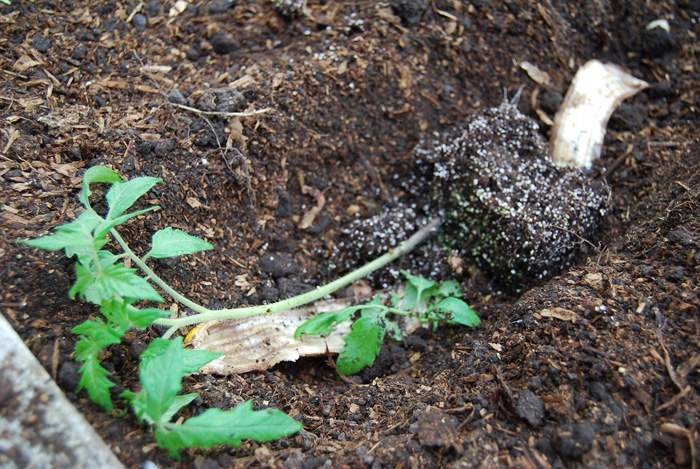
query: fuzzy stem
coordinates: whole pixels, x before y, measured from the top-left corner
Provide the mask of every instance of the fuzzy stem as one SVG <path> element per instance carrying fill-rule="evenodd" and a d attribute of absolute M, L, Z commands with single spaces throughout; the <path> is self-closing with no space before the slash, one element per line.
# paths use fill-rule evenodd
<path fill-rule="evenodd" d="M 146 275 L 153 282 L 174 299 L 199 314 L 176 319 L 156 319 L 155 324 L 170 327 L 163 337 L 168 338 L 179 329 L 186 326 L 214 320 L 238 319 L 265 314 L 271 314 L 293 309 L 318 300 L 339 290 L 385 266 L 400 257 L 412 251 L 415 247 L 428 238 L 438 229 L 443 220 L 436 218 L 400 244 L 394 249 L 338 279 L 325 285 L 297 296 L 266 305 L 262 305 L 228 309 L 212 310 L 196 303 L 176 291 L 149 268 L 144 261 L 135 254 L 115 229 L 111 229 L 111 234 L 127 255 Z"/>

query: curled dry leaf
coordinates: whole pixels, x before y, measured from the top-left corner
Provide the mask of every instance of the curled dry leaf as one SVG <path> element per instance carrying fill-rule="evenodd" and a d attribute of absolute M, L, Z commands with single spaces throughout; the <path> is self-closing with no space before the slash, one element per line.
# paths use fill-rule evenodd
<path fill-rule="evenodd" d="M 538 311 L 537 315 L 541 317 L 551 318 L 555 318 L 563 321 L 576 322 L 578 316 L 575 312 L 565 308 L 559 307 L 554 307 L 552 308 L 548 308 Z"/>
<path fill-rule="evenodd" d="M 554 162 L 560 166 L 590 168 L 593 161 L 600 157 L 608 120 L 614 111 L 623 100 L 648 87 L 648 83 L 629 74 L 620 67 L 612 64 L 605 64 L 596 60 L 591 60 L 582 66 L 577 72 L 568 90 L 562 105 L 556 115 L 550 143 Z"/>
<path fill-rule="evenodd" d="M 350 320 L 340 324 L 332 333 L 325 337 L 312 337 L 304 336 L 300 341 L 294 338 L 295 331 L 301 324 L 312 316 L 322 312 L 337 311 L 352 305 L 350 300 L 319 301 L 310 306 L 271 315 L 258 316 L 236 320 L 207 322 L 195 330 L 191 338 L 192 345 L 196 348 L 225 354 L 224 356 L 208 364 L 202 369 L 202 373 L 228 375 L 258 370 L 266 370 L 283 361 L 296 361 L 299 357 L 323 355 L 327 353 L 339 353 L 344 347 L 345 337 L 350 331 Z M 407 334 L 416 330 L 419 325 L 417 320 L 409 320 L 403 325 Z"/>
<path fill-rule="evenodd" d="M 299 224 L 299 228 L 303 230 L 309 228 L 312 224 L 325 205 L 325 198 L 322 192 L 318 189 L 304 184 L 301 189 L 303 194 L 310 194 L 315 198 L 316 204 L 304 214 L 300 223 Z"/>
<path fill-rule="evenodd" d="M 520 62 L 520 66 L 534 82 L 540 85 L 545 86 L 551 86 L 551 81 L 550 76 L 544 71 L 535 65 L 527 61 Z"/>

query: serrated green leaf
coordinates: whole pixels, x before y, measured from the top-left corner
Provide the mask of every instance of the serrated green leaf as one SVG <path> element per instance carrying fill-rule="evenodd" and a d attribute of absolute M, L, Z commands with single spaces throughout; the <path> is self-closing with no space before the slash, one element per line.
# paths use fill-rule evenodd
<path fill-rule="evenodd" d="M 191 393 L 187 394 L 183 394 L 177 395 L 171 404 L 169 408 L 165 411 L 161 417 L 161 422 L 170 422 L 175 415 L 183 408 L 196 399 L 200 395 L 197 393 Z"/>
<path fill-rule="evenodd" d="M 89 270 L 80 264 L 76 264 L 76 282 L 68 293 L 72 299 L 77 295 L 90 302 L 99 305 L 106 301 L 112 300 L 116 297 L 131 300 L 147 300 L 159 302 L 165 301 L 146 280 L 135 273 L 136 269 L 126 267 L 120 263 Z"/>
<path fill-rule="evenodd" d="M 152 325 L 156 320 L 169 317 L 171 313 L 157 308 L 151 308 L 131 309 L 130 307 L 129 318 L 134 328 L 142 330 Z"/>
<path fill-rule="evenodd" d="M 351 318 L 355 311 L 359 309 L 356 305 L 337 311 L 320 313 L 312 317 L 300 325 L 295 331 L 294 336 L 298 341 L 302 335 L 317 336 L 325 336 L 329 334 L 336 325 Z"/>
<path fill-rule="evenodd" d="M 101 218 L 89 211 L 81 212 L 79 217 L 71 222 L 57 227 L 54 234 L 34 239 L 20 241 L 20 243 L 33 247 L 50 251 L 64 249 L 67 257 L 78 256 L 79 261 L 87 263 L 96 249 L 100 249 L 106 242 L 104 237 L 93 238 L 93 231 L 101 221 Z"/>
<path fill-rule="evenodd" d="M 441 300 L 434 308 L 444 316 L 448 324 L 459 324 L 474 328 L 480 324 L 480 319 L 474 310 L 464 301 L 458 298 L 449 297 Z"/>
<path fill-rule="evenodd" d="M 73 328 L 73 332 L 82 336 L 75 346 L 75 359 L 82 363 L 80 370 L 81 379 L 76 391 L 86 390 L 91 400 L 109 412 L 113 409 L 110 390 L 115 384 L 108 379 L 110 372 L 101 366 L 99 356 L 101 351 L 110 345 L 117 344 L 121 341 L 121 334 L 102 321 L 97 319 L 96 321 L 87 321 Z"/>
<path fill-rule="evenodd" d="M 441 296 L 446 297 L 461 297 L 462 295 L 461 289 L 458 282 L 451 280 L 440 282 L 438 291 Z"/>
<path fill-rule="evenodd" d="M 112 412 L 113 408 L 110 391 L 115 385 L 108 377 L 110 374 L 108 370 L 101 366 L 98 355 L 92 355 L 83 360 L 79 371 L 81 376 L 76 393 L 83 389 L 87 391 L 90 400 L 104 409 L 108 412 Z"/>
<path fill-rule="evenodd" d="M 181 336 L 173 340 L 157 339 L 151 342 L 146 350 L 142 353 L 139 374 L 143 390 L 131 398 L 136 404 L 132 405 L 138 417 L 151 422 L 163 425 L 167 420 L 183 406 L 177 407 L 183 400 L 178 394 L 181 389 L 181 382 L 184 377 L 197 371 L 203 366 L 222 355 L 204 350 L 194 350 L 184 349 Z"/>
<path fill-rule="evenodd" d="M 113 220 L 120 216 L 138 200 L 142 196 L 157 184 L 162 182 L 163 179 L 145 176 L 132 179 L 128 181 L 113 184 L 106 196 L 109 207 L 107 218 Z"/>
<path fill-rule="evenodd" d="M 251 400 L 230 410 L 209 409 L 200 415 L 189 419 L 179 425 L 170 424 L 165 427 L 156 429 L 156 440 L 160 446 L 169 450 L 171 456 L 177 458 L 180 450 L 187 448 L 210 448 L 217 445 L 224 445 L 239 447 L 242 441 L 247 440 L 262 442 L 272 441 L 295 434 L 302 429 L 302 425 L 284 413 L 276 409 L 253 410 Z"/>
<path fill-rule="evenodd" d="M 182 364 L 182 368 L 184 375 L 189 375 L 198 372 L 202 367 L 223 355 L 222 353 L 212 352 L 206 350 L 183 348 Z M 151 342 L 148 348 L 148 352 L 143 353 L 151 353 L 155 355 L 165 353 L 170 341 L 166 340 L 158 340 Z"/>
<path fill-rule="evenodd" d="M 385 329 L 374 319 L 370 317 L 362 317 L 354 322 L 350 333 L 346 336 L 344 348 L 339 355 L 337 361 L 338 371 L 344 375 L 352 375 L 373 364 L 381 349 L 385 333 Z"/>
<path fill-rule="evenodd" d="M 139 373 L 142 389 L 140 393 L 144 396 L 142 401 L 143 407 L 142 412 L 148 416 L 148 420 L 152 422 L 161 422 L 161 418 L 173 404 L 182 387 L 181 382 L 185 375 L 182 364 L 184 351 L 181 337 L 171 341 L 163 339 L 157 339 L 151 342 L 147 348 L 142 354 Z"/>
<path fill-rule="evenodd" d="M 149 256 L 155 258 L 165 258 L 174 257 L 191 254 L 202 251 L 213 249 L 213 245 L 207 242 L 180 230 L 169 227 L 155 233 L 152 238 L 152 247 Z"/>
<path fill-rule="evenodd" d="M 142 330 L 149 326 L 157 319 L 167 316 L 167 312 L 154 308 L 138 309 L 122 300 L 110 300 L 102 302 L 100 308 L 102 313 L 109 321 L 112 326 L 123 334 L 130 329 L 134 328 Z"/>
<path fill-rule="evenodd" d="M 122 181 L 122 177 L 115 171 L 105 166 L 93 166 L 84 173 L 82 183 L 82 188 L 79 199 L 85 208 L 90 208 L 89 197 L 91 194 L 90 185 L 94 183 L 117 183 Z"/>

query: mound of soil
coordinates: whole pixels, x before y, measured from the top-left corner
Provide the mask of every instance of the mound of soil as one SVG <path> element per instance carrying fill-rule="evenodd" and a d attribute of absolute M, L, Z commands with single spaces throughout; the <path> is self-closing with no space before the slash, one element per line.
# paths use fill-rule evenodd
<path fill-rule="evenodd" d="M 612 187 L 610 206 L 597 239 L 581 239 L 581 254 L 567 271 L 516 296 L 504 295 L 468 256 L 448 262 L 483 321 L 479 330 L 423 331 L 386 350 L 361 384 L 340 380 L 321 358 L 236 377 L 193 376 L 185 387 L 202 395 L 187 413 L 211 406 L 226 408 L 252 398 L 257 406 L 277 406 L 305 424 L 302 433 L 280 442 L 189 452 L 181 467 L 273 466 L 278 467 L 436 467 L 549 466 L 660 467 L 698 463 L 700 313 L 700 148 L 698 134 L 698 2 L 451 1 L 338 2 L 313 0 L 282 16 L 271 1 L 192 1 L 182 13 L 169 16 L 171 3 L 74 0 L 59 2 L 16 0 L 0 9 L 0 150 L 2 311 L 45 367 L 125 464 L 137 468 L 149 460 L 168 468 L 175 465 L 132 416 L 107 415 L 74 391 L 79 377 L 72 353 L 76 338 L 69 330 L 97 311 L 67 298 L 74 270 L 65 258 L 20 247 L 13 240 L 36 236 L 76 216 L 81 171 L 94 164 L 107 164 L 129 176 L 160 176 L 167 182 L 150 197 L 164 209 L 129 223 L 122 233 L 136 250 L 144 249 L 153 231 L 171 225 L 209 239 L 217 249 L 176 262 L 159 261 L 155 267 L 180 292 L 211 307 L 253 304 L 299 293 L 350 269 L 337 248 L 342 232 L 352 221 L 381 213 L 384 206 L 416 200 L 414 148 L 421 138 L 466 122 L 479 110 L 497 105 L 524 84 L 521 112 L 541 121 L 543 133 L 577 67 L 592 58 L 612 61 L 655 85 L 613 115 L 602 158 L 592 174 Z M 120 389 L 135 389 L 139 354 L 159 330 L 128 334 L 126 346 L 111 347 L 104 359 Z M 525 59 L 548 73 L 552 84 L 545 89 L 533 83 L 518 65 Z M 647 32 L 646 24 L 661 17 L 668 20 L 671 32 Z M 220 112 L 268 110 L 248 117 L 223 117 Z M 430 245 L 415 256 L 431 256 Z M 393 267 L 412 266 L 409 258 Z"/>

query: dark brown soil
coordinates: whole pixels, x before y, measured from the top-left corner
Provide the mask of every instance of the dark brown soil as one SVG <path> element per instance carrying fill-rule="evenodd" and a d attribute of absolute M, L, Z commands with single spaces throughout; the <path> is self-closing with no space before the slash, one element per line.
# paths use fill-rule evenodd
<path fill-rule="evenodd" d="M 470 115 L 525 86 L 521 107 L 530 116 L 554 112 L 576 68 L 592 57 L 615 62 L 655 85 L 626 104 L 612 119 L 602 159 L 595 172 L 612 186 L 611 208 L 599 237 L 583 242 L 584 253 L 573 268 L 515 298 L 498 294 L 487 277 L 466 265 L 461 283 L 484 322 L 478 330 L 455 329 L 421 333 L 383 353 L 381 365 L 356 385 L 340 380 L 323 358 L 230 378 L 196 376 L 187 385 L 202 395 L 190 413 L 211 405 L 226 408 L 251 398 L 257 406 L 278 406 L 304 423 L 303 433 L 276 443 L 186 453 L 182 467 L 276 466 L 293 467 L 551 467 L 665 467 L 698 464 L 700 313 L 700 183 L 698 1 L 436 1 L 349 2 L 309 0 L 305 13 L 282 18 L 268 2 L 193 1 L 186 11 L 169 19 L 170 2 L 16 1 L 0 8 L 0 138 L 2 311 L 53 376 L 127 466 L 138 467 L 149 459 L 164 467 L 174 465 L 130 414 L 107 415 L 74 390 L 78 378 L 70 329 L 97 311 L 66 298 L 74 269 L 63 257 L 16 246 L 14 239 L 39 235 L 75 216 L 81 171 L 94 164 L 109 164 L 129 176 L 158 175 L 168 183 L 153 193 L 165 210 L 130 223 L 123 233 L 136 249 L 143 248 L 154 230 L 171 224 L 215 242 L 217 250 L 176 263 L 160 263 L 157 270 L 181 292 L 212 306 L 250 304 L 293 294 L 338 275 L 348 267 L 332 254 L 341 232 L 356 216 L 367 217 L 404 195 L 413 170 L 412 151 L 420 136 L 464 122 Z M 135 388 L 138 353 L 158 331 L 129 335 L 126 346 L 113 347 L 105 358 L 120 388 Z M 233 110 L 273 108 L 257 118 L 208 120 L 168 102 Z M 534 63 L 552 76 L 552 89 L 539 88 L 518 67 L 522 59 Z M 309 229 L 298 229 L 301 218 L 317 201 L 301 185 L 321 190 L 327 202 Z M 260 258 L 269 253 L 284 253 L 289 265 L 261 267 Z M 669 19 L 671 33 L 644 28 L 657 18 Z M 235 83 L 236 92 L 206 93 Z"/>

